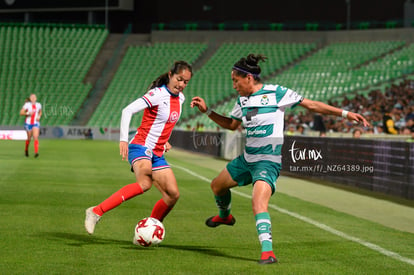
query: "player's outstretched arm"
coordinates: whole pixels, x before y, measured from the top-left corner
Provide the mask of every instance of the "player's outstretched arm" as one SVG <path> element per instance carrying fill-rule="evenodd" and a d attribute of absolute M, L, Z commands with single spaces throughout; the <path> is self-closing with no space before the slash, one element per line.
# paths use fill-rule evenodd
<path fill-rule="evenodd" d="M 197 107 L 198 107 L 199 111 L 206 114 L 207 116 L 217 124 L 223 128 L 231 130 L 235 130 L 240 126 L 241 122 L 232 118 L 223 116 L 209 109 L 206 104 L 203 98 L 199 97 L 193 97 L 190 105 L 192 108 Z"/>
<path fill-rule="evenodd" d="M 329 115 L 344 116 L 342 117 L 346 118 L 351 121 L 355 121 L 359 123 L 362 123 L 365 127 L 370 125 L 366 119 L 361 115 L 360 114 L 344 110 L 324 103 L 319 101 L 315 101 L 307 99 L 304 99 L 299 105 L 313 112 Z"/>

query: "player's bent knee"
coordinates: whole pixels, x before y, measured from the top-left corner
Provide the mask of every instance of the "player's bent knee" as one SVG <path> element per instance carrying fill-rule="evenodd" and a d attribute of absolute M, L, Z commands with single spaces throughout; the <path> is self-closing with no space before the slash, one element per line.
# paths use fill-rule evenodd
<path fill-rule="evenodd" d="M 180 196 L 181 195 L 177 192 L 178 193 L 170 194 L 166 194 L 166 196 L 163 196 L 163 198 L 166 204 L 171 207 L 175 205 L 177 202 Z"/>
<path fill-rule="evenodd" d="M 146 179 L 142 179 L 138 181 L 138 183 L 141 187 L 144 192 L 148 191 L 152 186 L 152 179 L 150 178 Z"/>
<path fill-rule="evenodd" d="M 217 187 L 217 183 L 214 178 L 210 185 L 211 190 L 215 193 L 218 188 Z"/>
<path fill-rule="evenodd" d="M 211 188 L 211 189 L 215 195 L 220 195 L 227 192 L 228 188 L 223 184 L 217 181 L 213 180 L 210 186 Z"/>

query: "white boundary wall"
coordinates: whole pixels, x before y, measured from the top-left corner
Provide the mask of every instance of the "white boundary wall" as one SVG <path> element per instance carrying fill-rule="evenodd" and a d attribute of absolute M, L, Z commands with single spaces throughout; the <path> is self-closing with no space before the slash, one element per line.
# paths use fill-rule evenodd
<path fill-rule="evenodd" d="M 63 139 L 87 139 L 104 140 L 108 140 L 119 141 L 119 129 L 117 128 L 94 127 L 74 126 L 40 126 L 40 138 Z M 22 126 L 0 126 L 0 140 L 25 140 L 27 136 L 25 131 Z M 131 137 L 135 134 L 136 129 L 131 129 L 130 133 Z"/>

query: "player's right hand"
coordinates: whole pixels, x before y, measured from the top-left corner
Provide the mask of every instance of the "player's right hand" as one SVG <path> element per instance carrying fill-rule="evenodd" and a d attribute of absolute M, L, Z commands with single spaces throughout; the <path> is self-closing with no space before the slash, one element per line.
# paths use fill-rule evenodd
<path fill-rule="evenodd" d="M 208 109 L 208 108 L 203 98 L 199 97 L 193 97 L 191 102 L 190 105 L 192 108 L 197 107 L 203 113 L 205 113 Z"/>
<path fill-rule="evenodd" d="M 120 154 L 122 158 L 122 160 L 128 160 L 128 142 L 122 141 L 121 140 L 119 146 L 120 150 Z"/>

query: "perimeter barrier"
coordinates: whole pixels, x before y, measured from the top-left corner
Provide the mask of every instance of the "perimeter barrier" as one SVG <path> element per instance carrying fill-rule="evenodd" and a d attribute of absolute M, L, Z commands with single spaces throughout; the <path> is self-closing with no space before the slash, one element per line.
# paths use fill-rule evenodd
<path fill-rule="evenodd" d="M 327 181 L 337 184 L 346 185 L 409 199 L 414 199 L 414 143 L 408 142 L 387 140 L 371 139 L 289 136 L 285 136 L 282 151 L 282 173 L 294 176 Z M 238 132 L 206 132 L 174 131 L 170 141 L 172 145 L 184 149 L 230 160 L 242 153 L 244 144 L 243 134 Z"/>
<path fill-rule="evenodd" d="M 282 174 L 319 180 L 325 180 L 333 183 L 356 187 L 413 200 L 414 196 L 414 143 L 410 142 L 376 139 L 366 139 L 322 137 L 285 136 L 282 151 Z M 169 141 L 175 147 L 224 159 L 231 160 L 243 152 L 245 142 L 244 133 L 227 131 L 221 132 L 213 132 L 174 130 Z M 40 138 L 69 139 L 108 140 L 119 141 L 119 129 L 75 126 L 48 126 L 40 128 Z M 25 134 L 19 126 L 6 127 L 2 126 L 0 130 L 0 139 L 25 139 Z M 135 133 L 136 129 L 130 129 L 129 135 L 130 139 Z"/>

